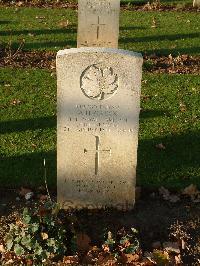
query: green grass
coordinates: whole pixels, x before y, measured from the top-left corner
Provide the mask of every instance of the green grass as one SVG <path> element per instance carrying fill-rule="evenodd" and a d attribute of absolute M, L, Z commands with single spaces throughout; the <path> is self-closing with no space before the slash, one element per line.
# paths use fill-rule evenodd
<path fill-rule="evenodd" d="M 142 94 L 150 97 L 142 100 L 142 109 L 140 121 L 137 180 L 139 186 L 158 187 L 162 185 L 169 187 L 180 188 L 192 183 L 197 184 L 200 188 L 200 159 L 199 155 L 200 147 L 200 94 L 199 90 L 200 78 L 196 75 L 186 75 L 144 74 Z M 1 68 L 0 73 L 0 182 L 5 187 L 27 185 L 37 186 L 44 183 L 43 172 L 43 159 L 46 157 L 48 181 L 50 187 L 56 187 L 56 79 L 49 71 L 33 69 L 17 69 Z M 190 12 L 139 12 L 122 11 L 120 19 L 120 48 L 150 54 L 189 54 L 193 55 L 200 54 L 199 41 L 199 14 Z M 21 40 L 25 40 L 25 50 L 52 50 L 57 51 L 64 48 L 76 47 L 77 14 L 74 10 L 60 9 L 16 8 L 0 8 L 0 43 L 6 44 L 11 41 L 13 47 L 17 48 Z M 154 147 L 161 142 L 166 146 L 166 150 L 159 150 Z M 62 27 L 60 22 L 69 20 L 70 24 L 66 29 Z M 151 28 L 154 16 L 157 22 L 157 28 Z M 168 1 L 172 3 L 184 1 Z"/>
<path fill-rule="evenodd" d="M 144 74 L 143 79 L 143 83 L 142 94 L 150 97 L 142 102 L 142 110 L 140 120 L 140 126 L 138 160 L 137 181 L 139 185 L 151 187 L 158 187 L 162 185 L 169 187 L 180 188 L 192 183 L 197 184 L 200 188 L 200 159 L 199 155 L 200 147 L 200 112 L 199 108 L 200 104 L 200 94 L 199 89 L 200 81 L 199 76 L 191 75 L 164 75 Z M 0 70 L 0 177 L 1 185 L 5 187 L 28 185 L 37 186 L 44 183 L 43 174 L 43 158 L 47 159 L 47 168 L 48 182 L 50 187 L 55 188 L 56 184 L 56 78 L 52 76 L 50 72 L 43 70 L 31 70 L 13 69 L 5 68 Z M 159 150 L 154 147 L 159 143 L 163 143 L 166 147 L 166 150 Z M 180 110 L 180 104 L 185 105 L 186 111 Z M 20 100 L 21 104 L 13 105 L 14 100 Z"/>
<path fill-rule="evenodd" d="M 120 33 L 119 48 L 142 52 L 144 54 L 150 54 L 155 53 L 159 55 L 167 55 L 171 54 L 175 55 L 182 54 L 200 54 L 199 40 L 200 30 L 199 26 L 200 20 L 200 15 L 196 12 L 145 12 L 137 11 L 139 12 L 122 11 L 120 19 Z M 17 48 L 21 40 L 25 40 L 25 50 L 56 50 L 67 48 L 76 47 L 77 23 L 77 12 L 67 9 L 50 9 L 28 8 L 21 8 L 16 10 L 15 8 L 0 8 L 0 42 L 5 44 L 12 41 L 13 47 Z M 67 28 L 61 26 L 63 20 L 67 20 L 71 23 Z M 157 22 L 157 28 L 151 28 L 154 16 Z"/>

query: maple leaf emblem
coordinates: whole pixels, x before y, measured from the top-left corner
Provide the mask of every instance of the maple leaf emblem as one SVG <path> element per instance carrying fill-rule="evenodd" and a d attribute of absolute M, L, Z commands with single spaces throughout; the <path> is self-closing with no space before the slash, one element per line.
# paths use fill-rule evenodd
<path fill-rule="evenodd" d="M 116 75 L 111 67 L 103 68 L 102 68 L 97 65 L 92 65 L 85 69 L 81 77 L 81 88 L 84 94 L 88 97 L 92 99 L 96 99 L 101 100 L 107 99 L 117 91 L 118 87 L 118 76 Z"/>

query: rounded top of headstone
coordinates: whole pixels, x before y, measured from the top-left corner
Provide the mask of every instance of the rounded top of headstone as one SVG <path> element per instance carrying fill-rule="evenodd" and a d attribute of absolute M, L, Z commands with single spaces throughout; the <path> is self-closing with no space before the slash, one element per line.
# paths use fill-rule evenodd
<path fill-rule="evenodd" d="M 103 53 L 120 54 L 130 56 L 138 57 L 139 58 L 143 58 L 141 53 L 125 50 L 121 49 L 107 48 L 103 48 L 97 47 L 99 48 L 93 47 L 82 47 L 80 48 L 76 48 L 66 49 L 58 51 L 57 56 L 58 57 L 63 56 L 68 54 L 77 53 Z"/>

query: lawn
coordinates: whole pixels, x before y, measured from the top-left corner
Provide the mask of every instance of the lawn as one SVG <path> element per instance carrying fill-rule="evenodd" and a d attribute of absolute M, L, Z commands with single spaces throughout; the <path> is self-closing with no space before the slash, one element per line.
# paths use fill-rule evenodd
<path fill-rule="evenodd" d="M 120 16 L 120 29 L 119 48 L 140 52 L 146 57 L 143 69 L 137 172 L 137 186 L 142 187 L 141 193 L 137 193 L 135 211 L 124 213 L 108 210 L 91 212 L 70 213 L 60 210 L 55 217 L 59 228 L 64 228 L 66 233 L 62 246 L 67 242 L 67 255 L 72 255 L 71 243 L 75 243 L 72 239 L 79 239 L 76 230 L 81 232 L 80 244 L 89 245 L 88 239 L 92 240 L 90 244 L 101 247 L 98 252 L 102 260 L 102 249 L 110 261 L 110 253 L 104 243 L 105 232 L 111 231 L 123 233 L 125 228 L 136 228 L 139 232 L 141 247 L 138 258 L 145 255 L 145 251 L 156 249 L 157 258 L 161 264 L 166 264 L 166 250 L 162 254 L 165 242 L 171 240 L 180 248 L 180 254 L 173 251 L 170 255 L 171 265 L 181 258 L 184 266 L 199 261 L 199 200 L 199 193 L 193 184 L 200 188 L 200 75 L 196 73 L 199 68 L 198 60 L 200 53 L 199 39 L 200 33 L 200 16 L 198 12 L 168 11 L 130 11 L 123 9 Z M 0 68 L 0 189 L 0 261 L 14 258 L 19 265 L 19 256 L 4 253 L 4 237 L 9 229 L 9 224 L 16 221 L 16 225 L 23 229 L 28 225 L 21 223 L 18 215 L 27 204 L 34 212 L 34 217 L 31 221 L 30 228 L 35 224 L 35 216 L 40 217 L 39 234 L 34 231 L 32 239 L 41 239 L 46 251 L 48 241 L 54 239 L 50 228 L 43 221 L 49 222 L 50 205 L 45 200 L 47 192 L 40 187 L 45 185 L 44 158 L 46 162 L 47 184 L 52 197 L 57 186 L 56 155 L 56 97 L 57 91 L 55 70 L 51 61 L 56 51 L 66 48 L 76 47 L 77 11 L 65 8 L 5 7 L 0 6 L 0 59 L 4 67 Z M 160 2 L 165 5 L 192 6 L 192 0 L 164 0 Z M 15 61 L 29 65 L 30 61 L 39 67 L 47 69 L 16 67 Z M 121 3 L 143 4 L 148 1 L 122 0 Z M 14 54 L 21 42 L 25 44 L 15 58 L 8 53 Z M 34 192 L 34 197 L 29 202 L 25 199 L 31 188 Z M 185 73 L 191 74 L 161 74 L 162 71 Z M 17 232 L 17 243 L 25 247 Z M 81 262 L 88 250 L 81 250 Z M 179 190 L 184 188 L 187 193 L 183 196 Z M 129 248 L 130 238 L 123 243 Z M 33 250 L 27 249 L 26 253 L 38 251 L 34 247 Z M 38 203 L 40 205 L 39 212 L 34 211 Z M 124 253 L 120 240 L 120 254 Z M 153 244 L 160 243 L 159 251 Z M 20 189 L 20 193 L 16 192 L 21 186 L 29 189 Z M 157 190 L 163 186 L 169 190 Z M 134 264 L 137 254 L 129 254 L 134 257 Z M 53 53 L 44 53 L 40 51 L 53 51 Z M 55 238 L 59 234 L 59 230 L 55 231 Z M 31 262 L 29 255 L 27 263 Z M 54 252 L 58 258 L 58 251 Z M 4 54 L 4 45 L 7 49 Z M 25 53 L 30 50 L 34 53 Z"/>
<path fill-rule="evenodd" d="M 200 116 L 199 106 L 200 102 L 200 79 L 198 75 L 182 75 L 154 74 L 144 73 L 143 77 L 142 88 L 140 127 L 138 158 L 137 181 L 138 185 L 152 187 L 166 186 L 170 188 L 182 188 L 189 184 L 194 183 L 200 187 L 200 160 L 199 156 L 200 144 L 200 124 L 199 120 Z M 43 159 L 46 158 L 48 182 L 50 187 L 56 187 L 56 75 L 47 70 L 31 69 L 22 69 L 0 68 L 0 178 L 4 186 L 36 185 L 44 183 L 43 172 Z M 164 12 L 122 11 L 120 18 L 120 34 L 119 47 L 123 49 L 138 51 L 148 55 L 156 54 L 161 55 L 176 55 L 183 54 L 200 55 L 199 40 L 199 14 L 195 12 L 186 12 L 170 11 Z M 23 50 L 40 50 L 57 51 L 64 48 L 76 47 L 77 17 L 77 12 L 71 9 L 29 8 L 6 8 L 0 7 L 0 43 L 16 49 L 22 40 L 26 41 Z M 155 146 L 162 143 L 165 148 L 160 150 Z M 185 1 L 173 1 L 172 3 L 182 3 Z M 154 19 L 157 27 L 152 27 Z"/>
<path fill-rule="evenodd" d="M 200 111 L 198 107 L 200 104 L 200 94 L 199 89 L 200 81 L 198 75 L 172 75 L 162 74 L 158 75 L 145 73 L 143 77 L 142 96 L 142 110 L 140 120 L 139 149 L 138 160 L 137 181 L 138 185 L 153 187 L 157 187 L 164 185 L 170 188 L 182 188 L 191 183 L 197 184 L 200 188 L 200 159 L 199 155 L 200 145 L 200 122 L 199 124 Z M 48 183 L 51 188 L 56 187 L 56 78 L 49 71 L 34 69 L 12 69 L 6 68 L 0 70 L 0 145 L 1 149 L 0 154 L 0 171 L 1 183 L 8 187 L 13 186 L 29 185 L 37 186 L 44 183 L 43 172 L 43 159 L 46 158 L 47 162 L 47 169 Z M 161 143 L 167 148 L 164 150 L 160 150 L 155 147 Z"/>
<path fill-rule="evenodd" d="M 120 19 L 120 34 L 119 47 L 123 49 L 137 51 L 147 55 L 155 53 L 158 55 L 200 54 L 199 40 L 200 32 L 199 26 L 200 20 L 200 15 L 196 12 L 177 12 L 173 11 L 161 12 L 122 11 Z M 77 12 L 69 9 L 57 9 L 21 8 L 0 8 L 0 24 L 1 28 L 0 33 L 0 43 L 6 45 L 12 42 L 12 47 L 17 48 L 22 40 L 25 40 L 24 50 L 51 50 L 58 51 L 59 49 L 76 47 L 77 17 Z M 152 27 L 154 19 L 156 22 L 156 28 Z"/>
<path fill-rule="evenodd" d="M 19 253 L 26 249 L 23 264 L 32 265 L 33 260 L 32 255 L 37 254 L 38 261 L 44 261 L 42 257 L 49 247 L 52 260 L 44 265 L 60 259 L 66 262 L 78 260 L 80 265 L 87 261 L 100 265 L 109 259 L 110 266 L 118 251 L 120 264 L 131 259 L 139 265 L 150 265 L 153 258 L 160 265 L 175 265 L 182 260 L 183 265 L 199 265 L 199 206 L 200 193 L 194 185 L 200 188 L 200 76 L 197 72 L 199 68 L 200 49 L 199 45 L 200 25 L 199 13 L 194 11 L 167 11 L 133 11 L 123 9 L 120 16 L 120 29 L 119 48 L 140 52 L 146 57 L 143 69 L 137 173 L 137 186 L 141 186 L 141 191 L 137 190 L 136 205 L 132 212 L 117 212 L 112 210 L 71 212 L 51 208 L 53 202 L 49 202 L 49 196 L 45 188 L 44 159 L 46 159 L 47 183 L 52 200 L 57 186 L 56 159 L 56 102 L 57 86 L 53 58 L 56 51 L 65 48 L 76 47 L 77 11 L 71 9 L 16 7 L 17 0 L 10 7 L 0 6 L 0 60 L 2 60 L 0 71 L 0 179 L 1 183 L 0 204 L 0 262 L 21 264 Z M 162 0 L 161 4 L 174 5 L 178 7 L 192 6 L 192 0 Z M 18 217 L 25 205 L 35 214 L 31 217 L 25 211 L 23 220 Z M 147 0 L 120 0 L 124 4 L 145 4 Z M 15 239 L 11 237 L 4 239 L 10 228 L 17 228 Z M 31 65 L 30 61 L 39 68 L 17 67 L 13 59 L 22 65 Z M 59 256 L 59 248 L 56 251 L 57 240 L 67 251 Z M 132 228 L 136 238 L 130 239 L 130 234 L 127 228 Z M 4 244 L 12 245 L 15 240 L 13 251 L 7 253 L 8 247 Z M 19 47 L 20 43 L 24 43 L 16 57 L 15 50 Z M 164 72 L 172 73 L 176 72 L 189 74 L 160 74 Z M 118 231 L 116 245 L 112 239 Z M 9 0 L 0 0 L 0 5 Z M 40 51 L 53 51 L 53 53 L 44 53 Z M 164 248 L 166 243 L 172 250 Z M 44 0 L 50 3 L 58 0 Z M 27 200 L 27 196 L 32 195 L 31 200 Z M 135 228 L 140 233 L 135 235 Z M 42 0 L 33 1 L 40 4 Z M 41 241 L 42 249 L 38 245 Z M 51 222 L 50 217 L 56 220 Z M 64 229 L 61 236 L 60 230 Z M 140 242 L 140 248 L 136 247 Z"/>

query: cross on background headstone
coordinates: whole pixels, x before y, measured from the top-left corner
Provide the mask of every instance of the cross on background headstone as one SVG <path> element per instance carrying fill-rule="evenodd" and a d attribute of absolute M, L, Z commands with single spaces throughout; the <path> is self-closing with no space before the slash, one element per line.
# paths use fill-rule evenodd
<path fill-rule="evenodd" d="M 119 24 L 120 0 L 78 0 L 78 28 L 77 47 L 99 47 L 118 48 Z"/>
<path fill-rule="evenodd" d="M 97 30 L 97 41 L 99 39 L 100 31 L 100 26 L 106 26 L 106 24 L 101 24 L 100 22 L 100 18 L 98 15 L 98 20 L 97 24 L 92 24 L 92 26 L 95 26 Z"/>
<path fill-rule="evenodd" d="M 111 148 L 106 150 L 105 148 L 105 150 L 101 150 L 100 147 L 101 146 L 100 142 L 100 138 L 99 136 L 95 136 L 96 142 L 96 150 L 92 150 L 84 149 L 84 153 L 93 152 L 95 152 L 95 175 L 97 175 L 99 170 L 100 158 L 100 153 L 107 153 L 109 152 L 110 157 L 111 155 Z"/>

